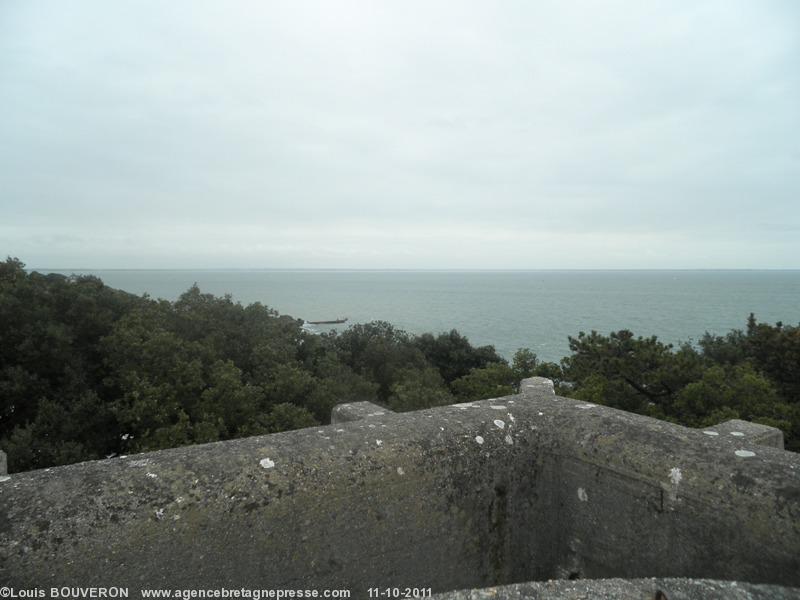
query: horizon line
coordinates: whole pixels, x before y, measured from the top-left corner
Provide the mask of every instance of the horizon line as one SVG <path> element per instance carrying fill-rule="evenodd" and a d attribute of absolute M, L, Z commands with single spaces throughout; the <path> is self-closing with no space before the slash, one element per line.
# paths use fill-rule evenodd
<path fill-rule="evenodd" d="M 647 268 L 583 268 L 579 267 L 565 268 L 460 268 L 456 267 L 424 268 L 358 267 L 29 267 L 25 266 L 25 271 L 44 271 L 48 272 L 71 271 L 161 271 L 165 272 L 188 271 L 218 272 L 222 271 L 293 272 L 303 271 L 314 272 L 720 272 L 746 272 L 765 271 L 788 272 L 800 271 L 800 267 L 789 268 L 773 267 L 732 268 L 720 267 L 699 267 L 685 268 L 675 267 Z"/>

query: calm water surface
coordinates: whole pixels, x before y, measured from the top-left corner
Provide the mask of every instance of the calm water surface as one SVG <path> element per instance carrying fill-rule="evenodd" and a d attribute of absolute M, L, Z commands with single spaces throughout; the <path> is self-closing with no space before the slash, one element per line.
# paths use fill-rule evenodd
<path fill-rule="evenodd" d="M 96 275 L 110 286 L 138 294 L 174 300 L 196 281 L 202 291 L 219 295 L 228 293 L 244 304 L 259 301 L 289 315 L 308 320 L 325 320 L 347 315 L 347 325 L 381 319 L 412 333 L 447 331 L 455 327 L 476 345 L 491 344 L 509 358 L 518 347 L 529 347 L 543 360 L 557 360 L 568 353 L 567 336 L 594 329 L 603 333 L 626 328 L 640 335 L 653 335 L 672 343 L 699 338 L 706 331 L 722 334 L 733 328 L 744 328 L 748 313 L 754 312 L 760 321 L 800 323 L 800 271 L 389 271 L 99 270 L 95 271 L 61 271 Z"/>

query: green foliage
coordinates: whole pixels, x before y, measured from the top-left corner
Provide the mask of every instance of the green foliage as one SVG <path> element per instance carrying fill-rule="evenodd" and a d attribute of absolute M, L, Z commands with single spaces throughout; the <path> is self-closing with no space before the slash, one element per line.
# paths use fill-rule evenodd
<path fill-rule="evenodd" d="M 515 382 L 518 382 L 525 378 L 531 377 L 535 374 L 537 365 L 537 355 L 527 348 L 520 348 L 515 353 L 512 360 L 512 369 L 514 374 Z"/>
<path fill-rule="evenodd" d="M 318 425 L 319 423 L 308 410 L 290 403 L 281 403 L 274 406 L 263 420 L 264 430 L 257 433 L 275 433 Z"/>
<path fill-rule="evenodd" d="M 317 384 L 304 404 L 320 422 L 325 422 L 329 419 L 333 406 L 337 404 L 364 401 L 376 402 L 379 385 L 353 372 L 350 368 L 338 361 L 335 354 L 329 354 L 316 363 L 316 370 Z"/>
<path fill-rule="evenodd" d="M 757 322 L 752 313 L 748 320 L 745 341 L 745 350 L 756 368 L 762 372 L 774 382 L 776 387 L 783 397 L 793 404 L 800 402 L 800 326 L 784 326 L 780 321 L 774 326 Z"/>
<path fill-rule="evenodd" d="M 9 259 L 0 265 L 0 443 L 8 453 L 11 470 L 15 471 L 113 455 L 254 434 L 320 423 L 303 405 L 322 382 L 298 366 L 297 358 L 303 341 L 300 321 L 282 316 L 258 303 L 244 307 L 227 297 L 215 298 L 193 286 L 174 303 L 135 296 L 109 288 L 96 278 L 27 273 L 18 259 Z M 281 404 L 293 402 L 291 411 Z"/>
<path fill-rule="evenodd" d="M 587 382 L 591 384 L 592 392 L 596 397 L 599 378 L 603 380 L 602 387 L 610 392 L 604 403 L 621 409 L 650 415 L 655 411 L 669 412 L 676 392 L 699 375 L 702 370 L 701 357 L 690 346 L 682 346 L 678 352 L 673 352 L 672 346 L 659 342 L 655 336 L 647 338 L 635 337 L 631 331 L 623 330 L 604 336 L 593 331 L 588 335 L 581 332 L 577 338 L 568 338 L 572 355 L 562 360 L 562 369 L 565 379 L 573 383 L 576 397 L 588 399 L 582 389 Z"/>
<path fill-rule="evenodd" d="M 503 360 L 493 360 L 481 367 L 472 368 L 469 372 L 452 382 L 450 386 L 454 394 L 459 401 L 469 401 L 499 397 L 516 393 L 520 381 L 535 374 L 537 363 L 537 357 L 530 349 L 521 348 L 514 354 L 511 366 Z"/>
<path fill-rule="evenodd" d="M 10 469 L 16 471 L 140 451 L 281 431 L 328 422 L 334 404 L 364 400 L 389 402 L 396 410 L 410 410 L 452 402 L 452 396 L 438 366 L 430 363 L 413 338 L 383 321 L 358 325 L 341 334 L 311 335 L 301 329 L 302 322 L 257 303 L 244 307 L 229 296 L 219 297 L 202 293 L 195 284 L 174 302 L 136 296 L 108 288 L 97 278 L 26 273 L 23 262 L 11 258 L 0 264 L 0 445 L 9 455 Z M 441 339 L 458 347 L 459 359 L 470 368 L 501 360 L 491 348 L 474 348 L 455 331 Z"/>
<path fill-rule="evenodd" d="M 388 404 L 391 409 L 398 412 L 410 411 L 435 406 L 453 403 L 454 399 L 447 387 L 444 380 L 437 369 L 430 367 L 423 369 L 406 369 L 399 374 L 397 382 L 392 385 L 391 392 Z"/>
<path fill-rule="evenodd" d="M 559 390 L 566 395 L 696 427 L 702 427 L 737 418 L 770 425 L 783 430 L 787 449 L 800 450 L 800 330 L 796 327 L 758 324 L 751 314 L 746 332 L 735 330 L 724 336 L 703 335 L 697 350 L 685 344 L 676 350 L 654 338 L 635 338 L 630 331 L 615 332 L 605 336 L 593 332 L 570 339 L 571 355 L 561 361 L 561 381 L 569 382 Z"/>
<path fill-rule="evenodd" d="M 442 333 L 437 336 L 427 333 L 414 338 L 413 343 L 422 353 L 427 361 L 438 370 L 445 382 L 450 384 L 457 379 L 466 375 L 473 369 L 486 367 L 493 363 L 501 363 L 505 362 L 496 352 L 493 346 L 472 347 L 467 338 L 461 335 L 456 330 L 452 330 L 448 333 Z"/>
<path fill-rule="evenodd" d="M 421 369 L 427 366 L 426 359 L 420 350 L 414 346 L 411 339 L 406 332 L 396 329 L 388 323 L 380 321 L 355 325 L 342 332 L 334 341 L 340 360 L 358 374 L 378 384 L 378 398 L 384 402 L 390 397 L 392 385 L 399 381 L 404 371 L 408 369 Z"/>
<path fill-rule="evenodd" d="M 699 380 L 688 384 L 677 394 L 674 408 L 683 421 L 696 422 L 700 425 L 713 424 L 705 421 L 704 416 L 725 409 L 732 411 L 740 418 L 748 420 L 761 416 L 772 416 L 772 408 L 779 404 L 779 398 L 770 382 L 754 371 L 748 363 L 733 366 L 714 365 L 705 370 Z"/>
<path fill-rule="evenodd" d="M 726 364 L 731 365 L 743 362 L 747 359 L 746 340 L 744 333 L 739 330 L 734 330 L 723 336 L 716 336 L 706 332 L 699 341 L 699 345 L 705 357 L 718 364 Z"/>
<path fill-rule="evenodd" d="M 468 374 L 453 382 L 452 388 L 456 397 L 461 401 L 469 401 L 503 396 L 515 393 L 519 382 L 513 369 L 505 363 L 493 363 L 486 367 L 474 369 Z"/>
<path fill-rule="evenodd" d="M 564 380 L 564 375 L 560 364 L 550 362 L 538 363 L 534 369 L 533 375 L 550 379 L 554 382 L 556 389 L 560 389 L 561 385 Z"/>

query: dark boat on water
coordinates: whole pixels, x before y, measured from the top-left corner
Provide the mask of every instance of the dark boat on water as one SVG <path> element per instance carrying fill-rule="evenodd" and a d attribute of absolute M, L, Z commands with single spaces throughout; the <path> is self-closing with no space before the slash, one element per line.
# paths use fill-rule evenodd
<path fill-rule="evenodd" d="M 337 324 L 345 323 L 349 319 L 346 317 L 344 318 L 340 318 L 335 320 L 313 321 L 307 321 L 308 324 L 316 325 Z"/>

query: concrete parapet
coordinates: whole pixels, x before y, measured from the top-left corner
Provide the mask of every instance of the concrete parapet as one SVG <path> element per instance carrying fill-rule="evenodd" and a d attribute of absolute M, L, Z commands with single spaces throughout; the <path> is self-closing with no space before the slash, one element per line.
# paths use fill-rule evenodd
<path fill-rule="evenodd" d="M 431 588 L 441 591 L 556 578 L 704 578 L 800 586 L 800 456 L 739 436 L 718 436 L 602 406 L 555 396 L 538 380 L 524 380 L 519 395 L 401 414 L 389 413 L 323 427 L 175 449 L 16 474 L 0 483 L 0 581 L 8 585 L 46 587 L 63 585 L 195 588 L 350 588 L 355 598 L 368 596 L 369 587 Z"/>
<path fill-rule="evenodd" d="M 331 423 L 334 424 L 355 421 L 372 417 L 379 417 L 394 413 L 390 410 L 368 401 L 355 402 L 339 404 L 333 407 L 331 414 Z"/>
<path fill-rule="evenodd" d="M 703 430 L 705 434 L 713 436 L 714 433 L 718 433 L 720 437 L 735 443 L 749 442 L 754 444 L 782 449 L 784 448 L 784 442 L 782 430 L 769 426 L 736 419 L 727 421 L 712 427 L 708 427 Z"/>

